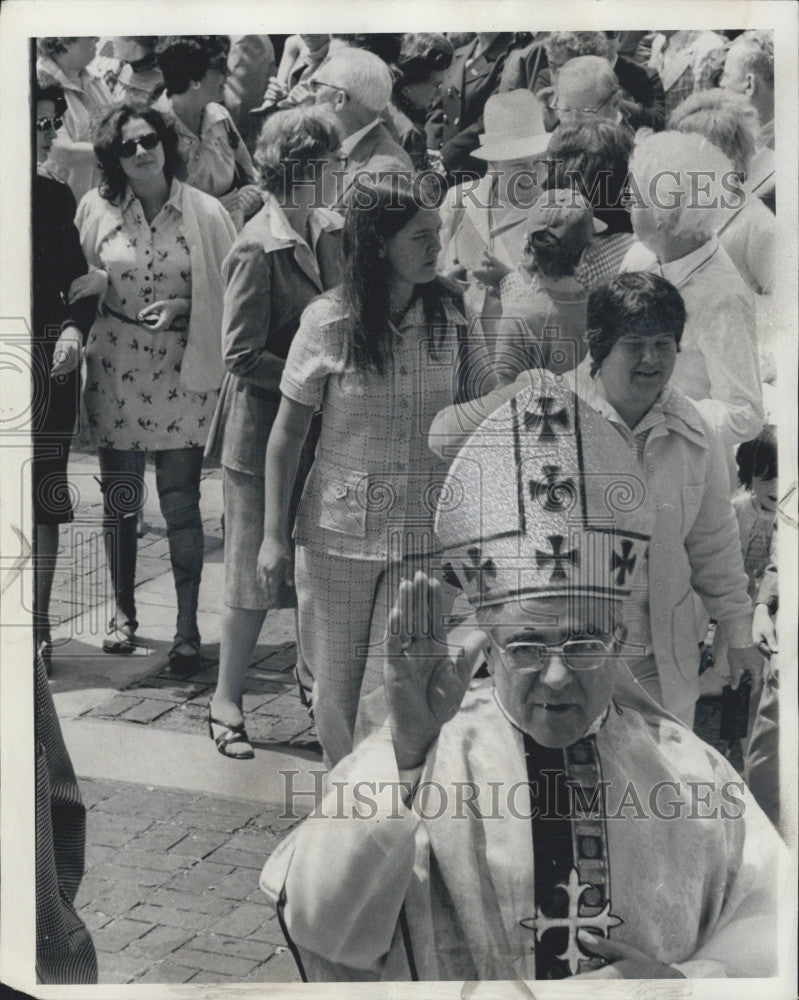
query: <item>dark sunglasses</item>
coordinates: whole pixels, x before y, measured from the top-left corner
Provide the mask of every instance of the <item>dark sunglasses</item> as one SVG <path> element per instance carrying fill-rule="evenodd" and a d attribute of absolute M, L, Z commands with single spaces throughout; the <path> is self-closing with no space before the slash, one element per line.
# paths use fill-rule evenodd
<path fill-rule="evenodd" d="M 57 131 L 63 124 L 63 119 L 60 115 L 53 117 L 40 117 L 36 119 L 36 127 L 38 131 L 44 133 L 48 131 L 52 128 Z"/>
<path fill-rule="evenodd" d="M 120 157 L 126 159 L 133 157 L 136 153 L 138 145 L 147 152 L 154 149 L 160 144 L 160 139 L 156 132 L 150 132 L 136 139 L 129 139 L 120 143 Z"/>

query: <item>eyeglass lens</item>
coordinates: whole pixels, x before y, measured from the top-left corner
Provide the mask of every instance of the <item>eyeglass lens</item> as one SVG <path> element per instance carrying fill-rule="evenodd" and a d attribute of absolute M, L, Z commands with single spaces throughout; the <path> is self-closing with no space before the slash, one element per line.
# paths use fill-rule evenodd
<path fill-rule="evenodd" d="M 543 670 L 551 653 L 557 650 L 570 668 L 577 671 L 594 669 L 602 663 L 608 654 L 608 647 L 600 640 L 569 640 L 561 646 L 550 647 L 543 643 L 527 642 L 511 642 L 505 648 L 505 653 L 514 665 L 522 668 Z"/>
<path fill-rule="evenodd" d="M 148 151 L 156 148 L 160 141 L 156 132 L 150 132 L 136 139 L 130 139 L 123 141 L 120 145 L 120 154 L 122 158 L 129 158 L 135 155 L 138 145 L 144 150 Z"/>

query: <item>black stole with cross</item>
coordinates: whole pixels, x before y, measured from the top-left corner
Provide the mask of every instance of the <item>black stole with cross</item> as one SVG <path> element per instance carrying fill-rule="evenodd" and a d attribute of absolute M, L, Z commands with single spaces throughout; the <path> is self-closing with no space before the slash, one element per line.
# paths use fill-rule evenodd
<path fill-rule="evenodd" d="M 623 921 L 610 913 L 610 882 L 601 776 L 595 738 L 588 735 L 565 749 L 545 748 L 525 733 L 524 747 L 531 800 L 535 898 L 534 916 L 521 920 L 522 925 L 534 931 L 536 979 L 559 979 L 602 967 L 605 961 L 582 950 L 576 940 L 577 928 L 581 926 L 600 936 Z"/>

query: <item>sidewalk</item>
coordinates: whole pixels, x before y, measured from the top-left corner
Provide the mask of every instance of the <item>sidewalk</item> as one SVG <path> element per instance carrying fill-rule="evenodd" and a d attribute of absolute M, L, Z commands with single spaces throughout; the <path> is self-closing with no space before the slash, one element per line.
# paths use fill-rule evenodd
<path fill-rule="evenodd" d="M 202 483 L 205 565 L 200 600 L 203 670 L 185 682 L 177 681 L 165 671 L 175 623 L 175 598 L 165 530 L 159 510 L 152 466 L 148 465 L 144 536 L 139 541 L 136 596 L 142 646 L 129 656 L 107 656 L 101 647 L 111 607 L 101 528 L 101 502 L 96 455 L 78 451 L 70 459 L 70 480 L 76 496 L 76 522 L 63 528 L 51 610 L 61 619 L 56 628 L 51 689 L 87 809 L 86 872 L 75 904 L 93 935 L 98 954 L 100 983 L 188 982 L 197 983 L 299 981 L 296 968 L 258 882 L 262 865 L 281 838 L 309 810 L 308 797 L 294 805 L 290 818 L 285 818 L 286 772 L 313 788 L 312 772 L 322 770 L 321 755 L 311 721 L 297 698 L 291 668 L 296 657 L 293 611 L 269 613 L 247 677 L 243 707 L 257 756 L 252 761 L 233 761 L 218 754 L 207 733 L 206 706 L 216 681 L 223 581 L 220 471 L 207 470 Z"/>

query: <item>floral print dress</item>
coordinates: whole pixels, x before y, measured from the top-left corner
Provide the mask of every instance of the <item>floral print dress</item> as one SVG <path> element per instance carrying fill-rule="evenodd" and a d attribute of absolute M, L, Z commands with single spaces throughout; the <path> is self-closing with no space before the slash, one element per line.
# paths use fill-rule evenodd
<path fill-rule="evenodd" d="M 86 381 L 84 393 L 84 425 L 92 442 L 102 447 L 123 450 L 161 450 L 204 446 L 218 397 L 218 391 L 195 393 L 180 386 L 180 370 L 187 339 L 187 315 L 177 319 L 171 328 L 154 333 L 135 321 L 140 310 L 162 299 L 191 298 L 191 276 L 189 247 L 181 230 L 182 214 L 174 201 L 175 185 L 170 198 L 149 225 L 139 202 L 129 190 L 122 208 L 123 224 L 101 241 L 94 264 L 108 272 L 108 291 L 89 336 L 86 351 Z"/>

